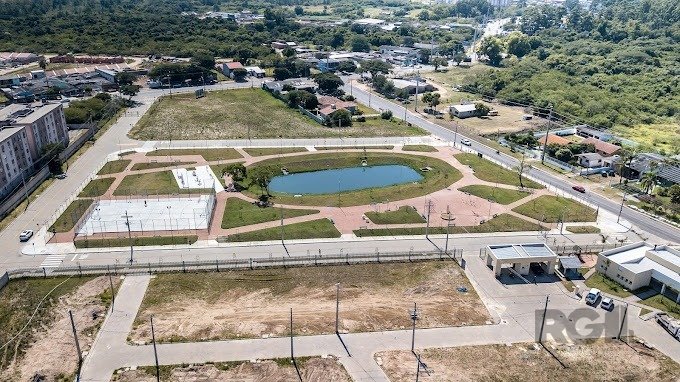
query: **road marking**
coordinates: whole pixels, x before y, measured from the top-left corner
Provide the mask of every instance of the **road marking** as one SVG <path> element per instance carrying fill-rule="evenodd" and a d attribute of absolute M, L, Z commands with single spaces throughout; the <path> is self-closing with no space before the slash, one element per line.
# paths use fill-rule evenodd
<path fill-rule="evenodd" d="M 58 255 L 54 254 L 56 255 L 48 255 L 45 259 L 41 264 L 40 266 L 43 268 L 55 268 L 60 266 L 64 259 L 65 259 L 66 255 Z"/>
<path fill-rule="evenodd" d="M 73 259 L 72 257 L 71 262 L 75 261 L 75 260 L 78 256 L 78 254 L 74 254 Z"/>

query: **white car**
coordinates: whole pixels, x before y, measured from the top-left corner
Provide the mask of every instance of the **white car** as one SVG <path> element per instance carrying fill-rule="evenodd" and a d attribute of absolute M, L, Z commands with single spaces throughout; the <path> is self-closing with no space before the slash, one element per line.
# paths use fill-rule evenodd
<path fill-rule="evenodd" d="M 472 144 L 472 142 L 468 139 L 466 138 L 461 140 L 461 144 L 468 146 L 471 146 Z"/>
<path fill-rule="evenodd" d="M 587 295 L 586 294 L 585 300 L 586 304 L 596 306 L 598 300 L 601 296 L 601 292 L 599 289 L 595 288 L 591 288 Z"/>
<path fill-rule="evenodd" d="M 31 230 L 23 230 L 19 236 L 21 242 L 25 242 L 27 241 L 33 236 L 34 232 Z"/>
<path fill-rule="evenodd" d="M 601 308 L 606 310 L 609 311 L 613 310 L 614 306 L 614 302 L 612 298 L 604 297 L 601 302 L 600 305 Z"/>

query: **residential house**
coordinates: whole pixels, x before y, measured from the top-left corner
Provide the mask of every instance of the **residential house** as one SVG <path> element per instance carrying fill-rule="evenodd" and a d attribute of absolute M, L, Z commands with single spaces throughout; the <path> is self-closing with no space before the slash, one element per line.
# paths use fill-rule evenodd
<path fill-rule="evenodd" d="M 345 60 L 343 60 L 332 58 L 323 58 L 318 60 L 317 67 L 320 71 L 324 73 L 327 72 L 334 72 L 338 70 L 340 63 Z"/>
<path fill-rule="evenodd" d="M 222 71 L 224 75 L 233 78 L 233 71 L 236 69 L 245 69 L 245 68 L 240 62 L 236 61 L 232 62 L 222 63 Z"/>
<path fill-rule="evenodd" d="M 402 46 L 382 45 L 379 49 L 382 58 L 389 62 L 397 65 L 406 66 L 411 66 L 419 63 L 421 58 L 419 49 L 408 47 Z"/>
<path fill-rule="evenodd" d="M 125 58 L 121 56 L 99 56 L 77 55 L 65 54 L 67 55 L 63 55 L 55 56 L 49 59 L 50 63 L 70 63 L 93 64 L 119 64 L 125 62 Z"/>
<path fill-rule="evenodd" d="M 576 155 L 578 159 L 578 163 L 581 167 L 588 168 L 598 168 L 603 167 L 604 158 L 601 154 L 597 153 L 585 153 Z"/>
<path fill-rule="evenodd" d="M 305 90 L 315 94 L 317 88 L 317 84 L 313 81 L 305 78 L 291 78 L 286 80 L 278 81 L 266 81 L 262 83 L 262 88 L 271 92 L 281 92 L 281 93 L 285 92 L 287 88 L 298 90 Z"/>
<path fill-rule="evenodd" d="M 380 27 L 386 24 L 386 20 L 373 18 L 361 18 L 363 19 L 358 19 L 354 21 L 354 24 L 367 27 Z"/>
<path fill-rule="evenodd" d="M 637 155 L 630 165 L 626 164 L 622 172 L 624 177 L 634 180 L 640 179 L 646 173 L 652 171 L 657 171 L 657 180 L 660 185 L 666 187 L 676 184 L 680 184 L 680 158 L 677 158 L 679 163 L 668 163 L 668 158 L 656 153 L 642 153 Z"/>
<path fill-rule="evenodd" d="M 271 43 L 271 47 L 274 49 L 278 49 L 282 50 L 286 48 L 289 48 L 296 49 L 297 45 L 298 44 L 294 42 L 276 41 Z"/>
<path fill-rule="evenodd" d="M 462 119 L 472 117 L 476 115 L 476 108 L 475 104 L 469 103 L 471 104 L 467 104 L 449 105 L 449 111 L 450 115 L 457 117 Z"/>
<path fill-rule="evenodd" d="M 344 101 L 332 96 L 318 96 L 317 99 L 319 103 L 318 109 L 318 113 L 323 119 L 328 120 L 331 114 L 338 110 L 344 109 L 348 111 L 352 114 L 356 113 L 358 105 L 356 103 L 348 101 Z"/>
<path fill-rule="evenodd" d="M 571 144 L 572 142 L 567 139 L 557 135 L 553 134 L 548 134 L 547 139 L 547 145 L 554 145 L 565 146 Z M 546 139 L 545 135 L 544 135 L 537 138 L 541 147 L 545 144 L 546 144 Z"/>
<path fill-rule="evenodd" d="M 250 67 L 245 67 L 246 70 L 250 76 L 258 78 L 264 78 L 265 76 L 265 70 L 257 66 L 248 66 Z"/>
<path fill-rule="evenodd" d="M 39 61 L 43 56 L 37 55 L 33 53 L 13 52 L 0 52 L 0 64 L 4 65 L 8 65 L 17 64 L 21 65 Z"/>
<path fill-rule="evenodd" d="M 586 138 L 590 138 L 592 137 L 604 141 L 610 141 L 613 137 L 613 135 L 605 131 L 598 130 L 591 127 L 587 125 L 578 125 L 574 127 L 576 130 L 576 134 L 582 137 Z"/>
<path fill-rule="evenodd" d="M 620 146 L 607 142 L 601 140 L 594 137 L 591 137 L 586 139 L 581 142 L 583 144 L 591 144 L 595 147 L 595 151 L 604 157 L 608 157 L 616 154 L 622 150 Z"/>
<path fill-rule="evenodd" d="M 6 75 L 0 76 L 0 86 L 6 87 L 7 86 L 18 86 L 22 83 L 20 82 L 26 81 L 29 77 L 28 75 L 24 74 L 8 74 Z"/>
<path fill-rule="evenodd" d="M 392 81 L 394 85 L 395 91 L 400 92 L 407 92 L 410 94 L 421 93 L 429 92 L 435 90 L 434 86 L 421 79 L 417 81 L 413 79 L 393 79 Z"/>

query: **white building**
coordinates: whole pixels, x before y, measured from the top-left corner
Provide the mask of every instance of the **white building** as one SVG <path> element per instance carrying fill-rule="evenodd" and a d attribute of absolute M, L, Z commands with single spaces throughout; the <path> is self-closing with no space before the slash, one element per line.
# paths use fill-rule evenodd
<path fill-rule="evenodd" d="M 599 254 L 596 266 L 597 271 L 612 279 L 631 291 L 646 287 L 650 287 L 676 302 L 680 302 L 680 251 L 664 245 L 654 245 L 643 242 L 636 243 L 605 251 Z"/>
<path fill-rule="evenodd" d="M 459 104 L 455 105 L 449 105 L 449 113 L 453 116 L 460 118 L 467 118 L 472 117 L 476 115 L 476 108 L 475 104 Z"/>
<path fill-rule="evenodd" d="M 534 244 L 523 244 L 491 245 L 487 246 L 486 255 L 486 265 L 492 269 L 497 277 L 501 275 L 502 267 L 511 268 L 517 273 L 521 275 L 529 275 L 531 264 L 539 265 L 547 274 L 553 274 L 557 261 L 557 256 L 549 247 L 542 243 L 536 243 Z"/>

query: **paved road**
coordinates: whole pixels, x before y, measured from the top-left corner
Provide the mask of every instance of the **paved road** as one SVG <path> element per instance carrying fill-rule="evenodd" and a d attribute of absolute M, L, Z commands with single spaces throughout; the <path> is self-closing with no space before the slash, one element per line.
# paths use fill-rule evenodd
<path fill-rule="evenodd" d="M 383 98 L 374 93 L 370 94 L 366 91 L 353 86 L 352 92 L 359 102 L 366 104 L 370 103 L 372 108 L 392 111 L 395 117 L 402 118 L 405 114 L 407 121 L 424 129 L 437 136 L 449 141 L 454 142 L 460 147 L 460 141 L 464 138 L 473 139 L 438 125 L 418 115 L 405 111 L 404 107 Z M 574 184 L 568 182 L 558 176 L 537 168 L 531 168 L 525 173 L 554 189 L 597 206 L 618 216 L 620 208 L 620 202 L 614 201 L 607 197 L 594 193 L 588 193 L 585 197 L 571 188 Z M 624 206 L 621 214 L 621 218 L 630 222 L 640 229 L 669 242 L 680 242 L 680 229 Z M 484 156 L 511 168 L 516 167 L 519 163 L 517 159 L 508 155 L 496 152 L 496 150 L 474 140 L 471 148 Z M 349 92 L 349 86 L 345 86 L 345 91 Z"/>

